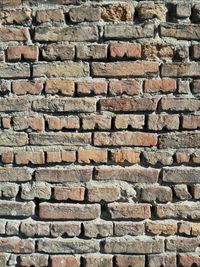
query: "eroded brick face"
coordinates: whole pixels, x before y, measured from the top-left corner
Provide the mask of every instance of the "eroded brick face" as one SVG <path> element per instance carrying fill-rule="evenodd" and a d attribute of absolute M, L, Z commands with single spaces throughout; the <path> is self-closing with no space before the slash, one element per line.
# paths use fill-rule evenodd
<path fill-rule="evenodd" d="M 0 0 L 0 267 L 200 267 L 200 64 L 200 0 L 195 0 L 137 0 L 133 1 L 121 0 Z"/>

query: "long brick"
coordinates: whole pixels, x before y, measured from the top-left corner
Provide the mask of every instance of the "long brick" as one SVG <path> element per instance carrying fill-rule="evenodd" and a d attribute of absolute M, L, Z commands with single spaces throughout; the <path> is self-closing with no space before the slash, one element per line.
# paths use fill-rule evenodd
<path fill-rule="evenodd" d="M 34 213 L 35 204 L 32 202 L 19 202 L 3 200 L 1 201 L 0 202 L 0 216 L 4 216 L 19 217 L 17 216 L 27 217 L 32 216 Z"/>
<path fill-rule="evenodd" d="M 161 73 L 163 77 L 199 77 L 200 75 L 200 65 L 198 62 L 194 62 L 186 63 L 182 62 L 184 63 L 166 63 L 162 65 L 162 68 Z"/>
<path fill-rule="evenodd" d="M 27 41 L 29 38 L 29 32 L 27 28 L 16 28 L 12 27 L 6 28 L 8 27 L 2 27 L 1 25 L 0 30 L 0 38 L 1 42 L 16 41 Z"/>
<path fill-rule="evenodd" d="M 97 28 L 94 26 L 68 26 L 66 27 L 36 27 L 35 33 L 34 40 L 38 42 L 50 42 L 48 41 L 54 42 L 58 42 L 67 41 L 71 42 L 88 41 L 97 41 L 98 39 L 98 35 Z"/>
<path fill-rule="evenodd" d="M 98 166 L 100 167 L 96 167 L 95 178 L 97 180 L 119 180 L 136 183 L 156 183 L 158 179 L 159 174 L 160 170 L 152 168 L 136 167 L 132 167 L 106 166 Z"/>
<path fill-rule="evenodd" d="M 13 133 L 3 132 L 1 133 L 0 134 L 0 146 L 6 146 L 11 147 L 20 146 L 24 146 L 28 144 L 28 137 L 26 133 Z"/>
<path fill-rule="evenodd" d="M 44 181 L 53 183 L 68 182 L 86 182 L 92 179 L 92 174 L 93 168 L 91 167 L 70 167 L 66 168 L 45 168 L 37 169 L 35 173 L 35 176 L 37 181 Z"/>
<path fill-rule="evenodd" d="M 0 252 L 8 253 L 12 253 L 21 254 L 21 253 L 25 254 L 29 254 L 34 252 L 35 250 L 34 245 L 34 241 L 30 240 L 23 240 L 16 237 L 11 237 L 13 238 L 1 238 L 0 241 Z"/>
<path fill-rule="evenodd" d="M 162 178 L 164 182 L 178 184 L 191 184 L 200 183 L 200 168 L 196 167 L 195 168 L 189 167 L 173 167 L 169 168 L 165 167 L 163 170 L 163 178 Z"/>
<path fill-rule="evenodd" d="M 39 207 L 39 215 L 41 219 L 49 219 L 53 220 L 66 219 L 73 219 L 88 220 L 97 218 L 100 214 L 100 205 L 98 204 L 59 204 L 41 203 Z"/>
<path fill-rule="evenodd" d="M 92 76 L 95 77 L 144 77 L 147 75 L 154 75 L 158 73 L 159 69 L 159 65 L 157 62 L 143 61 L 139 61 L 131 62 L 125 61 L 127 62 L 104 63 L 92 63 Z"/>
<path fill-rule="evenodd" d="M 30 76 L 30 69 L 29 65 L 25 63 L 21 64 L 19 63 L 15 63 L 17 64 L 0 64 L 0 78 L 29 78 Z"/>
<path fill-rule="evenodd" d="M 196 148 L 200 147 L 200 132 L 181 132 L 177 133 L 163 134 L 159 136 L 158 141 L 159 148 Z"/>
<path fill-rule="evenodd" d="M 27 111 L 28 109 L 28 101 L 27 99 L 17 98 L 1 98 L 0 101 L 0 112 L 20 112 Z"/>
<path fill-rule="evenodd" d="M 14 181 L 18 182 L 22 182 L 31 180 L 31 171 L 29 169 L 23 168 L 15 168 L 3 167 L 1 168 L 0 169 L 0 181 L 3 182 L 14 182 Z"/>

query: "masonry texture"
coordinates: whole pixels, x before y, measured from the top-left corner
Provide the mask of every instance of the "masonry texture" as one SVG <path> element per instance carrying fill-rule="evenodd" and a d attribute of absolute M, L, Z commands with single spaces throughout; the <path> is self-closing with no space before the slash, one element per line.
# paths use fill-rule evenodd
<path fill-rule="evenodd" d="M 0 0 L 0 206 L 0 267 L 196 267 L 200 266 L 200 62 L 200 1 L 190 0 L 131 1 L 105 0 L 90 1 L 84 0 Z"/>

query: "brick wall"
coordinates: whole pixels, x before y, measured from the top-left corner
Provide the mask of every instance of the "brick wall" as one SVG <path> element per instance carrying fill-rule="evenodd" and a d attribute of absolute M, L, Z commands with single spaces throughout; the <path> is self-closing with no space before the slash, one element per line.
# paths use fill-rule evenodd
<path fill-rule="evenodd" d="M 10 266 L 33 267 L 192 267 L 200 266 L 200 129 L 200 1 L 191 0 L 129 1 L 39 0 L 0 0 L 0 196 L 0 267 Z"/>

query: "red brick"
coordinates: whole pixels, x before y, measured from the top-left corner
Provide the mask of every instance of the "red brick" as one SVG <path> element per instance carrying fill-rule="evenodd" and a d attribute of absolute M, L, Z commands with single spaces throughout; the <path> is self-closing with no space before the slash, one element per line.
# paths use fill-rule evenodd
<path fill-rule="evenodd" d="M 145 265 L 145 256 L 138 256 L 134 255 L 136 256 L 126 255 L 119 255 L 115 257 L 115 262 L 116 266 L 121 267 L 129 266 L 140 267 L 144 267 Z"/>
<path fill-rule="evenodd" d="M 185 253 L 187 254 L 179 254 L 178 261 L 179 259 L 179 264 L 183 267 L 194 266 L 192 265 L 196 266 L 199 266 L 200 264 L 200 259 L 199 255 L 190 253 Z"/>
<path fill-rule="evenodd" d="M 87 197 L 89 202 L 99 202 L 102 200 L 106 201 L 107 202 L 111 202 L 119 199 L 120 197 L 120 192 L 119 188 L 115 185 L 103 183 L 99 184 L 91 184 L 87 186 Z"/>
<path fill-rule="evenodd" d="M 158 254 L 148 255 L 148 267 L 162 266 L 165 267 L 175 267 L 177 266 L 176 253 L 164 253 L 162 254 Z"/>
<path fill-rule="evenodd" d="M 44 130 L 45 124 L 44 126 L 44 121 L 43 117 L 39 116 L 14 116 L 13 119 L 13 126 L 14 130 L 18 131 L 25 130 L 42 131 Z"/>
<path fill-rule="evenodd" d="M 75 55 L 75 49 L 74 45 L 60 44 L 49 44 L 44 46 L 43 45 L 42 52 L 42 56 L 44 60 L 49 61 L 61 60 L 62 61 L 66 60 L 70 60 L 74 59 Z"/>
<path fill-rule="evenodd" d="M 56 186 L 58 187 L 54 187 L 54 197 L 55 199 L 60 201 L 61 200 L 67 200 L 82 201 L 84 200 L 85 190 L 85 188 L 80 186 L 72 186 L 64 187 Z"/>
<path fill-rule="evenodd" d="M 46 22 L 55 23 L 64 23 L 64 17 L 63 10 L 59 9 L 47 9 L 43 10 L 38 10 L 36 14 L 36 20 L 37 24 L 48 23 Z"/>
<path fill-rule="evenodd" d="M 107 162 L 107 150 L 103 149 L 79 149 L 78 152 L 78 162 L 81 163 L 103 163 Z"/>
<path fill-rule="evenodd" d="M 125 114 L 121 115 L 116 115 L 115 120 L 115 125 L 116 129 L 129 129 L 127 128 L 136 129 L 143 129 L 144 127 L 145 121 L 145 117 L 144 115 L 140 115 Z"/>
<path fill-rule="evenodd" d="M 12 163 L 14 158 L 14 155 L 12 151 L 7 151 L 9 152 L 3 152 L 1 155 L 1 161 L 6 164 Z"/>
<path fill-rule="evenodd" d="M 40 81 L 34 80 L 36 81 L 27 81 L 23 80 L 19 81 L 19 80 L 17 81 L 13 81 L 12 84 L 12 89 L 13 93 L 17 94 L 18 95 L 24 95 L 26 94 L 37 95 L 41 93 L 43 89 L 43 85 Z"/>
<path fill-rule="evenodd" d="M 200 44 L 195 44 L 197 45 L 193 45 L 192 48 L 192 57 L 195 59 L 200 59 Z"/>
<path fill-rule="evenodd" d="M 2 124 L 3 128 L 8 129 L 12 128 L 11 127 L 11 117 L 7 116 L 3 116 L 5 117 L 2 117 Z"/>
<path fill-rule="evenodd" d="M 69 80 L 47 80 L 45 86 L 45 92 L 48 94 L 55 94 L 59 93 L 66 96 L 72 96 L 74 93 L 75 88 L 74 86 L 74 82 Z"/>
<path fill-rule="evenodd" d="M 51 236 L 54 237 L 62 237 L 63 235 L 67 235 L 67 237 L 70 237 L 79 236 L 81 232 L 81 222 L 60 222 L 56 223 L 52 223 L 50 228 L 51 232 Z"/>
<path fill-rule="evenodd" d="M 88 95 L 92 94 L 97 95 L 102 95 L 107 94 L 107 83 L 105 82 L 96 82 L 98 81 L 89 82 L 83 81 L 85 82 L 78 82 L 77 85 L 77 93 L 80 95 Z"/>
<path fill-rule="evenodd" d="M 29 37 L 29 32 L 27 28 L 20 28 L 8 27 L 10 28 L 4 27 L 0 27 L 0 39 L 2 42 L 15 41 L 28 41 Z"/>
<path fill-rule="evenodd" d="M 30 240 L 22 240 L 16 237 L 11 237 L 13 238 L 1 238 L 0 241 L 0 250 L 1 252 L 12 253 L 20 254 L 22 253 L 27 254 L 27 253 L 29 254 L 34 252 L 34 242 Z"/>
<path fill-rule="evenodd" d="M 111 267 L 113 266 L 112 263 L 112 256 L 108 255 L 104 255 L 100 254 L 102 255 L 85 255 L 84 258 L 84 267 L 101 267 L 99 266 L 105 267 L 103 266 L 107 267 Z"/>
<path fill-rule="evenodd" d="M 115 80 L 111 80 L 109 83 L 109 94 L 114 95 L 119 95 L 123 94 L 128 95 L 138 95 L 141 91 L 141 86 L 139 82 L 135 80 L 121 80 L 117 81 Z"/>
<path fill-rule="evenodd" d="M 98 204 L 57 204 L 45 203 L 41 203 L 39 207 L 39 215 L 41 219 L 49 219 L 53 220 L 66 219 L 86 219 L 88 220 L 98 218 L 100 215 L 100 205 Z"/>
<path fill-rule="evenodd" d="M 23 165 L 31 163 L 34 164 L 44 164 L 45 162 L 44 153 L 42 152 L 26 151 L 22 151 L 15 154 L 15 160 L 16 164 L 23 164 Z"/>
<path fill-rule="evenodd" d="M 84 115 L 82 117 L 82 126 L 84 130 L 104 129 L 105 130 L 111 129 L 111 115 L 109 114 L 99 113 L 92 113 L 94 114 Z"/>
<path fill-rule="evenodd" d="M 80 260 L 78 256 L 68 256 L 62 255 L 64 256 L 51 256 L 51 266 L 54 267 L 67 267 L 65 266 L 74 267 L 80 267 Z"/>
<path fill-rule="evenodd" d="M 20 266 L 23 267 L 28 267 L 35 266 L 40 267 L 47 266 L 48 264 L 48 256 L 46 255 L 36 254 L 32 254 L 34 255 L 21 255 L 20 258 Z"/>
<path fill-rule="evenodd" d="M 38 47 L 36 46 L 9 46 L 7 49 L 7 60 L 12 62 L 23 61 L 36 61 L 38 57 Z"/>
<path fill-rule="evenodd" d="M 71 115 L 72 116 L 68 116 L 50 117 L 46 117 L 46 121 L 47 121 L 49 129 L 52 130 L 72 129 L 78 129 L 79 127 L 79 118 L 80 117 Z"/>
<path fill-rule="evenodd" d="M 190 114 L 192 115 L 183 115 L 182 123 L 182 127 L 185 129 L 195 129 L 200 128 L 200 116 L 198 115 Z"/>
<path fill-rule="evenodd" d="M 160 80 L 156 79 L 157 80 L 150 79 L 152 80 L 145 80 L 144 83 L 144 92 L 153 93 L 159 92 L 166 93 L 175 92 L 177 88 L 176 81 L 177 80 L 169 79 L 164 79 Z"/>
<path fill-rule="evenodd" d="M 157 44 L 146 44 L 142 45 L 142 56 L 145 58 L 157 59 L 160 58 L 170 58 L 172 59 L 175 55 L 175 47 L 173 45 Z"/>
<path fill-rule="evenodd" d="M 111 43 L 109 47 L 110 56 L 113 58 L 125 58 L 123 57 L 130 58 L 140 58 L 141 56 L 141 46 L 140 44 L 124 43 Z"/>
<path fill-rule="evenodd" d="M 58 163 L 62 161 L 61 155 L 61 151 L 48 151 L 46 152 L 47 158 L 47 163 Z"/>
<path fill-rule="evenodd" d="M 177 223 L 175 221 L 165 220 L 163 221 L 147 221 L 146 224 L 146 229 L 147 233 L 149 233 L 155 235 L 162 235 L 160 234 L 169 235 L 175 235 L 177 232 Z"/>
<path fill-rule="evenodd" d="M 111 158 L 113 162 L 118 163 L 122 163 L 126 162 L 131 163 L 136 163 L 140 162 L 140 152 L 134 151 L 133 149 L 125 148 L 123 148 L 121 149 L 112 150 L 111 153 Z"/>

